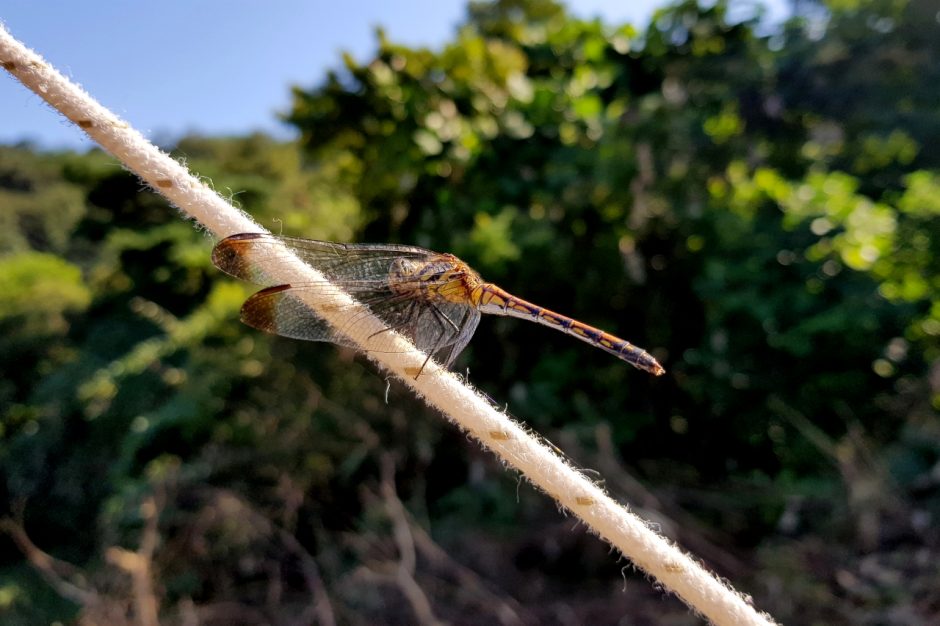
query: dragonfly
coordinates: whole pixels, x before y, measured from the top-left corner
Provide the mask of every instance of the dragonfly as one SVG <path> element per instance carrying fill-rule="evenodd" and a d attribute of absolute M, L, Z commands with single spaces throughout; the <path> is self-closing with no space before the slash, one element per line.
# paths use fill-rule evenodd
<path fill-rule="evenodd" d="M 352 311 L 344 323 L 335 327 L 317 315 L 307 303 L 311 297 L 328 297 L 340 290 L 348 294 L 391 329 L 407 337 L 417 349 L 449 367 L 469 342 L 483 313 L 520 318 L 554 328 L 590 344 L 656 376 L 664 374 L 665 370 L 651 354 L 629 342 L 599 329 L 521 299 L 488 282 L 456 256 L 413 246 L 389 244 L 347 244 L 259 233 L 244 233 L 230 236 L 217 243 L 212 254 L 212 263 L 228 275 L 266 287 L 247 299 L 241 309 L 241 321 L 252 327 L 281 336 L 302 340 L 329 342 L 362 350 L 346 334 L 363 319 L 362 310 Z M 285 284 L 267 273 L 266 265 L 288 255 L 293 255 L 321 273 L 327 281 Z"/>

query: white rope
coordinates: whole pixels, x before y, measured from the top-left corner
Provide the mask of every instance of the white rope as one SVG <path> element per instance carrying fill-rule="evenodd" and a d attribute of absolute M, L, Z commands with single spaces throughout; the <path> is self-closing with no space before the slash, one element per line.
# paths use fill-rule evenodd
<path fill-rule="evenodd" d="M 431 361 L 416 380 L 414 375 L 426 360 L 406 339 L 393 332 L 374 333 L 385 328 L 381 321 L 364 311 L 364 321 L 348 328 L 350 338 L 360 346 L 398 351 L 367 353 L 381 367 L 389 371 L 447 417 L 583 521 L 595 533 L 617 549 L 695 611 L 722 626 L 736 624 L 770 625 L 774 623 L 768 615 L 759 613 L 746 599 L 618 503 L 544 444 L 451 373 Z M 188 216 L 219 238 L 241 232 L 265 232 L 260 226 L 100 104 L 13 37 L 0 24 L 0 64 L 7 71 L 86 132 L 94 140 Z M 323 282 L 324 276 L 285 252 L 273 257 L 256 259 L 268 275 L 285 281 Z M 350 307 L 358 306 L 348 295 L 340 293 L 334 297 L 305 302 L 332 325 L 342 328 Z"/>

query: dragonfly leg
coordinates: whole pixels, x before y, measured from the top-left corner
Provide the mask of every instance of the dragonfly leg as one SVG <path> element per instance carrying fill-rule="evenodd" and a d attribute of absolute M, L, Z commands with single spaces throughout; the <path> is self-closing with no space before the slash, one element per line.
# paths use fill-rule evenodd
<path fill-rule="evenodd" d="M 370 340 L 377 336 L 389 331 L 396 331 L 408 330 L 413 323 L 413 312 L 419 305 L 414 301 L 409 307 L 409 312 L 403 316 L 402 321 L 396 324 L 390 325 L 382 329 L 371 334 L 368 338 Z M 415 376 L 415 381 L 420 376 L 431 357 L 431 355 L 439 349 L 441 341 L 444 335 L 444 328 L 440 320 L 441 316 L 445 319 L 453 326 L 453 322 L 446 318 L 433 304 L 431 309 L 435 311 L 435 318 L 440 326 L 440 333 L 433 349 L 429 352 L 428 356 L 425 360 Z"/>
<path fill-rule="evenodd" d="M 457 336 L 453 340 L 449 340 L 447 345 L 441 348 L 441 353 L 437 355 L 442 363 L 446 368 L 450 367 L 462 351 L 467 344 L 476 327 L 476 323 L 472 321 L 475 313 L 478 319 L 479 315 L 475 310 L 468 308 L 459 322 L 454 325 L 458 332 Z M 454 322 L 448 316 L 448 321 Z"/>
<path fill-rule="evenodd" d="M 445 322 L 451 327 L 454 332 L 459 333 L 460 327 L 453 321 L 442 311 L 438 307 L 431 303 L 431 309 L 435 314 L 436 317 L 443 327 L 443 322 Z M 442 334 L 443 336 L 444 328 L 441 329 Z"/>
<path fill-rule="evenodd" d="M 415 375 L 414 380 L 417 380 L 430 360 L 431 358 L 431 354 L 429 353 L 426 358 L 422 365 L 419 369 L 417 373 Z"/>
<path fill-rule="evenodd" d="M 449 317 L 431 302 L 430 309 L 434 312 L 435 318 L 439 325 L 439 332 L 438 337 L 433 348 L 428 351 L 428 355 L 415 377 L 415 381 L 420 375 L 433 355 L 446 346 L 444 339 L 446 335 L 447 327 L 445 323 L 451 327 L 455 333 L 459 333 L 460 329 Z M 445 366 L 449 366 L 449 361 Z"/>
<path fill-rule="evenodd" d="M 369 335 L 368 339 L 370 340 L 386 332 L 393 331 L 399 331 L 405 328 L 409 325 L 410 321 L 406 321 L 392 326 L 388 326 Z"/>

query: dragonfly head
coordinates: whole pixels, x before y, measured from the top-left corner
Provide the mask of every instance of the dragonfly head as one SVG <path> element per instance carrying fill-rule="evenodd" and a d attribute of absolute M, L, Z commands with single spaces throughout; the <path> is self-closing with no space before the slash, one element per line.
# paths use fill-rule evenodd
<path fill-rule="evenodd" d="M 394 259 L 389 269 L 389 279 L 392 284 L 400 284 L 403 282 L 412 281 L 420 275 L 423 268 L 427 265 L 426 261 L 400 257 Z"/>

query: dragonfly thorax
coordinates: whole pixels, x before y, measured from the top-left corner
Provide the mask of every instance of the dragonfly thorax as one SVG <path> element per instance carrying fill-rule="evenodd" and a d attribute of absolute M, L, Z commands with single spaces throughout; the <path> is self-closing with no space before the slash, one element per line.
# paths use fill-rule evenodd
<path fill-rule="evenodd" d="M 441 299 L 452 302 L 471 304 L 471 294 L 482 282 L 479 276 L 464 263 L 451 254 L 441 254 L 422 259 L 398 258 L 393 261 L 389 274 L 389 286 L 397 295 L 407 295 L 424 299 Z"/>

